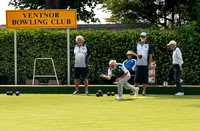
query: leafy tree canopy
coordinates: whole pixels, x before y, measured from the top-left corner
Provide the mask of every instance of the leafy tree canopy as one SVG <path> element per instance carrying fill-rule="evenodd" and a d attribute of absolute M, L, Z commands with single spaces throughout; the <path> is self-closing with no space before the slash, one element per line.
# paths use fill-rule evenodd
<path fill-rule="evenodd" d="M 98 18 L 94 18 L 95 14 L 94 13 L 94 9 L 96 6 L 96 5 L 101 3 L 101 0 L 10 0 L 9 5 L 13 5 L 16 9 L 26 10 L 24 9 L 77 9 L 77 19 L 88 23 L 91 22 L 98 22 L 99 20 Z"/>
<path fill-rule="evenodd" d="M 109 19 L 107 19 L 108 22 L 123 23 L 153 23 L 151 24 L 157 23 L 165 27 L 165 28 L 176 25 L 181 25 L 189 22 L 195 20 L 199 19 L 200 15 L 199 13 L 200 11 L 200 0 L 103 0 L 103 8 L 104 8 L 110 11 L 112 15 Z"/>

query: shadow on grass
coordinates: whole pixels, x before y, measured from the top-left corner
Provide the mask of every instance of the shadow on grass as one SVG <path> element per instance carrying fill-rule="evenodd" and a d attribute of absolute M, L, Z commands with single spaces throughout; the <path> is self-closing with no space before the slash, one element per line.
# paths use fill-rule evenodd
<path fill-rule="evenodd" d="M 186 106 L 193 107 L 200 107 L 200 105 L 194 104 L 190 105 L 188 105 Z"/>
<path fill-rule="evenodd" d="M 200 99 L 200 95 L 186 95 L 182 96 L 168 95 L 153 95 L 153 94 L 149 97 L 152 97 L 162 99 Z"/>
<path fill-rule="evenodd" d="M 118 101 L 134 101 L 136 99 L 130 98 L 125 98 L 127 99 L 119 100 L 115 100 Z"/>

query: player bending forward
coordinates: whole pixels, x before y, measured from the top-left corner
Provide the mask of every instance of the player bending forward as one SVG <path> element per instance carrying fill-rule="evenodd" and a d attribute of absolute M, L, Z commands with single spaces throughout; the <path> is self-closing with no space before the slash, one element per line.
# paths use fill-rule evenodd
<path fill-rule="evenodd" d="M 102 74 L 99 76 L 108 80 L 110 80 L 112 75 L 114 75 L 118 78 L 116 80 L 118 87 L 118 97 L 116 97 L 116 100 L 120 100 L 123 99 L 123 85 L 124 87 L 124 88 L 129 89 L 133 91 L 135 91 L 135 96 L 137 96 L 138 95 L 139 87 L 135 87 L 131 85 L 127 82 L 131 77 L 130 73 L 129 72 L 124 66 L 124 65 L 117 63 L 116 64 L 116 60 L 110 60 L 109 65 L 108 74 L 107 76 L 103 74 Z"/>

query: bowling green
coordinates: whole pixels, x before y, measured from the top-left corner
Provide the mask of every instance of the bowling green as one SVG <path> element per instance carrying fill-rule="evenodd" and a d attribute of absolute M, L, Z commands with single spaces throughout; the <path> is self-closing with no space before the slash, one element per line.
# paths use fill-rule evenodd
<path fill-rule="evenodd" d="M 124 100 L 115 100 L 115 96 L 110 96 L 96 97 L 94 93 L 88 96 L 82 94 L 74 96 L 71 94 L 20 94 L 20 96 L 8 96 L 5 94 L 0 94 L 0 130 L 5 131 L 72 131 L 135 131 L 133 130 L 142 131 L 193 131 L 200 130 L 200 95 L 194 95 L 176 96 L 172 95 L 151 95 L 143 96 L 139 95 L 136 99 L 134 96 L 124 95 Z"/>

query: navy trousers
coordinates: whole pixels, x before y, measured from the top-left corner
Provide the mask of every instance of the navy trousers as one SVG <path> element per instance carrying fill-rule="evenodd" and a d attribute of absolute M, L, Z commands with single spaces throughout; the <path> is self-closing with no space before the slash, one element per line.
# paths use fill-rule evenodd
<path fill-rule="evenodd" d="M 174 80 L 178 89 L 179 92 L 183 92 L 180 81 L 180 66 L 178 65 L 173 65 L 169 70 L 169 71 L 167 75 L 168 78 L 169 76 L 170 80 Z"/>

